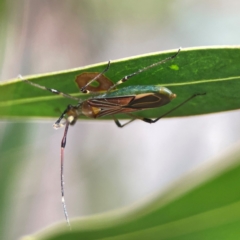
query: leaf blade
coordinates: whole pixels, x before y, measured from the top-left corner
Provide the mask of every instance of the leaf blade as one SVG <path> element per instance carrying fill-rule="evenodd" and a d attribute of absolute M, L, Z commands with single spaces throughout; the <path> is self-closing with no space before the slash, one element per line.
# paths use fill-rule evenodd
<path fill-rule="evenodd" d="M 170 116 L 187 116 L 239 109 L 240 97 L 238 93 L 240 86 L 240 71 L 238 65 L 240 61 L 240 47 L 212 47 L 210 48 L 195 48 L 182 50 L 177 58 L 167 63 L 154 68 L 140 74 L 125 83 L 118 86 L 120 87 L 145 84 L 144 85 L 156 84 L 168 87 L 173 92 L 177 94 L 177 99 L 166 106 L 159 108 L 139 112 L 137 115 L 145 117 L 156 117 L 166 112 L 195 93 L 207 92 L 206 96 L 196 98 L 183 107 L 172 113 Z M 74 101 L 53 95 L 50 93 L 26 84 L 20 80 L 14 80 L 0 83 L 0 117 L 4 118 L 13 117 L 58 117 L 59 113 L 65 109 L 68 104 L 77 104 Z M 28 80 L 32 80 L 42 85 L 84 98 L 89 97 L 80 93 L 74 81 L 75 77 L 83 72 L 101 72 L 105 67 L 107 63 L 102 63 L 96 65 L 54 73 L 26 77 Z M 110 69 L 105 75 L 114 82 L 125 76 L 162 59 L 173 54 L 177 50 L 169 52 L 154 53 L 116 61 L 112 62 Z M 120 118 L 129 118 L 124 115 L 120 115 Z"/>

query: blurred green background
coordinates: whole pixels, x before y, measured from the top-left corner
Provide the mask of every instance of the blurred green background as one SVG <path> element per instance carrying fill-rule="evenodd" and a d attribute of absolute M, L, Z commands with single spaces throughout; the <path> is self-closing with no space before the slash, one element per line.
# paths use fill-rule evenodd
<path fill-rule="evenodd" d="M 15 78 L 19 74 L 25 75 L 57 71 L 140 54 L 183 47 L 221 45 L 238 45 L 240 41 L 240 2 L 234 1 L 213 0 L 191 1 L 187 0 L 169 1 L 150 0 L 146 1 L 129 0 L 113 1 L 108 0 L 62 1 L 53 0 L 49 1 L 43 0 L 0 1 L 0 62 L 1 66 L 0 80 Z M 239 140 L 240 124 L 239 125 L 240 111 L 222 113 L 195 117 L 162 120 L 153 126 L 137 121 L 123 129 L 118 129 L 112 121 L 79 121 L 69 132 L 66 152 L 65 177 L 66 201 L 70 217 L 78 217 L 103 212 L 132 204 L 165 187 L 173 181 L 215 156 Z M 0 124 L 0 239 L 16 239 L 23 235 L 29 234 L 64 218 L 60 198 L 60 146 L 63 130 L 54 131 L 52 124 L 56 119 L 13 120 L 1 119 Z M 59 106 L 60 112 L 66 106 Z"/>

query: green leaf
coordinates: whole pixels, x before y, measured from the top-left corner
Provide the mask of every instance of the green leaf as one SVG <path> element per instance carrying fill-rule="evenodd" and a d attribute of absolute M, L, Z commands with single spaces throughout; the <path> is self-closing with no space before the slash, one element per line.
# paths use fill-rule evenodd
<path fill-rule="evenodd" d="M 184 116 L 211 113 L 238 109 L 240 105 L 240 97 L 239 93 L 240 85 L 240 70 L 239 66 L 240 58 L 240 46 L 235 47 L 221 47 L 199 48 L 183 49 L 177 57 L 178 58 L 144 72 L 136 76 L 127 82 L 119 86 L 119 88 L 130 85 L 153 85 L 160 84 L 167 87 L 173 92 L 177 94 L 177 98 L 167 105 L 161 108 L 140 112 L 139 115 L 146 117 L 156 117 L 167 111 L 188 98 L 195 93 L 206 93 L 206 95 L 195 98 L 179 109 L 173 112 L 170 116 Z M 58 117 L 60 112 L 64 110 L 68 104 L 77 104 L 72 100 L 58 96 L 34 87 L 25 83 L 18 79 L 0 83 L 0 117 Z M 30 80 L 47 87 L 56 89 L 83 98 L 90 97 L 80 93 L 74 81 L 77 75 L 83 72 L 100 72 L 105 68 L 107 63 L 104 63 L 60 72 L 41 75 L 30 76 L 24 77 Z M 142 68 L 174 54 L 177 50 L 168 52 L 154 53 L 116 61 L 112 61 L 110 69 L 105 75 L 114 82 Z"/>
<path fill-rule="evenodd" d="M 190 240 L 194 239 L 205 240 L 219 239 L 224 240 L 235 240 L 240 238 L 240 194 L 239 187 L 240 165 L 240 145 L 238 144 L 232 149 L 220 157 L 206 163 L 170 186 L 169 188 L 141 204 L 103 215 L 98 215 L 87 218 L 72 220 L 72 231 L 69 231 L 65 223 L 59 224 L 25 239 L 44 240 L 98 239 L 119 240 L 163 239 L 174 240 Z"/>

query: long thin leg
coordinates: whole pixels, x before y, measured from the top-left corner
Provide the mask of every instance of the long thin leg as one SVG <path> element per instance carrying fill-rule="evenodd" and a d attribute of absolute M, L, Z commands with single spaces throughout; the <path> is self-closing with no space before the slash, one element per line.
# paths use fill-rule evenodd
<path fill-rule="evenodd" d="M 66 144 L 68 128 L 69 126 L 69 122 L 66 122 L 66 124 L 64 134 L 61 143 L 61 172 L 60 176 L 61 180 L 61 190 L 62 202 L 65 218 L 70 229 L 71 229 L 71 227 L 68 215 L 65 201 L 64 186 L 64 151 Z"/>
<path fill-rule="evenodd" d="M 114 116 L 112 116 L 114 121 L 118 127 L 122 128 L 135 120 L 137 119 L 135 118 L 134 118 L 123 124 L 121 124 L 119 120 L 113 115 Z"/>
<path fill-rule="evenodd" d="M 68 105 L 66 109 L 64 111 L 60 116 L 57 121 L 53 124 L 53 128 L 56 129 L 58 129 L 62 127 L 66 124 L 67 120 L 63 123 L 61 123 L 61 122 L 65 115 L 69 110 L 70 109 L 72 108 L 72 105 Z"/>
<path fill-rule="evenodd" d="M 207 93 L 197 93 L 193 95 L 175 107 L 159 117 L 153 120 L 153 119 L 139 117 L 129 113 L 127 115 L 131 116 L 132 118 L 131 120 L 124 124 L 121 124 L 117 118 L 113 117 L 115 122 L 117 126 L 121 128 L 132 122 L 137 119 L 141 120 L 148 123 L 155 123 L 162 118 L 171 113 L 188 102 L 189 101 L 193 99 L 194 97 L 202 95 L 204 95 Z"/>
<path fill-rule="evenodd" d="M 197 96 L 204 95 L 207 93 L 198 93 L 194 94 L 190 97 L 175 107 L 159 117 L 153 120 L 152 119 L 144 118 L 140 119 L 148 123 L 154 123 L 161 119 L 163 117 L 171 113 L 188 102 L 189 101 L 196 97 Z"/>
<path fill-rule="evenodd" d="M 18 77 L 18 78 L 29 84 L 33 86 L 41 89 L 44 90 L 48 91 L 54 94 L 60 95 L 67 98 L 75 100 L 79 101 L 77 102 L 81 101 L 80 99 L 72 96 L 68 94 L 62 92 L 55 89 L 49 88 L 46 87 L 32 82 L 28 80 L 23 78 L 20 74 Z"/>
<path fill-rule="evenodd" d="M 149 69 L 158 65 L 160 65 L 173 59 L 178 55 L 181 49 L 180 47 L 177 52 L 178 53 L 176 53 L 172 56 L 166 58 L 156 63 L 154 63 L 135 72 L 126 76 L 121 79 L 108 89 L 108 93 L 110 91 L 117 86 L 125 82 L 131 78 L 132 77 L 139 74 L 140 73 Z"/>
<path fill-rule="evenodd" d="M 112 62 L 108 61 L 108 65 L 107 66 L 104 70 L 91 80 L 83 87 L 79 90 L 83 93 L 89 93 L 91 92 L 85 89 L 91 84 L 102 75 L 109 70 L 110 66 L 110 63 Z"/>

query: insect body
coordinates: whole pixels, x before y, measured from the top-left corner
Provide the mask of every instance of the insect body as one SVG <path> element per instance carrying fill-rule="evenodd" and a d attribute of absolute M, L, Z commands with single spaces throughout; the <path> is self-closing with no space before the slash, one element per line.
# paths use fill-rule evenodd
<path fill-rule="evenodd" d="M 129 115 L 133 118 L 132 121 L 136 118 L 140 117 L 133 117 L 130 113 L 137 111 L 146 109 L 159 107 L 164 105 L 168 103 L 177 96 L 174 94 L 167 88 L 160 86 L 156 86 L 150 85 L 148 86 L 132 86 L 109 92 L 97 96 L 84 101 L 78 105 L 74 106 L 69 105 L 65 112 L 63 116 L 66 114 L 68 115 L 68 120 L 70 124 L 74 124 L 80 114 L 84 115 L 91 118 L 98 118 L 109 115 L 113 116 L 119 113 L 124 113 Z M 147 122 L 151 121 L 144 118 L 140 119 Z M 61 120 L 61 118 L 57 121 Z M 57 127 L 57 125 L 54 126 Z"/>
<path fill-rule="evenodd" d="M 170 102 L 170 101 L 177 96 L 171 92 L 171 91 L 164 87 L 159 86 L 155 86 L 149 85 L 151 86 L 143 86 L 127 87 L 117 91 L 104 94 L 92 99 L 86 100 L 87 104 L 93 111 L 94 115 L 90 115 L 87 117 L 101 117 L 107 115 L 114 115 L 118 113 L 129 113 L 150 108 L 154 108 L 157 107 L 162 106 Z M 121 94 L 125 92 L 125 95 Z"/>
<path fill-rule="evenodd" d="M 61 185 L 62 201 L 65 217 L 68 224 L 70 227 L 70 224 L 66 208 L 64 197 L 64 183 L 63 174 L 64 152 L 69 124 L 70 125 L 74 125 L 81 114 L 91 118 L 99 118 L 107 115 L 112 117 L 118 127 L 123 127 L 135 120 L 138 119 L 148 123 L 154 123 L 163 117 L 169 114 L 195 97 L 202 94 L 194 94 L 187 99 L 164 114 L 154 119 L 147 118 L 136 116 L 132 113 L 141 110 L 160 107 L 169 103 L 172 99 L 176 98 L 176 94 L 173 93 L 168 89 L 159 85 L 151 85 L 143 86 L 145 85 L 130 86 L 119 89 L 116 89 L 117 86 L 125 82 L 134 76 L 153 67 L 164 63 L 176 57 L 180 51 L 180 50 L 172 56 L 146 67 L 124 77 L 114 84 L 108 78 L 103 75 L 110 67 L 110 61 L 106 68 L 100 73 L 83 73 L 76 77 L 76 82 L 79 88 L 82 93 L 92 93 L 92 96 L 85 100 L 80 99 L 54 89 L 48 88 L 24 79 L 23 80 L 32 85 L 41 89 L 49 91 L 54 94 L 58 94 L 71 99 L 77 100 L 77 105 L 68 105 L 67 107 L 53 126 L 57 129 L 65 125 L 65 129 L 61 144 Z M 130 116 L 131 120 L 122 125 L 115 115 L 119 113 L 123 113 Z M 95 82 L 99 83 L 96 87 L 91 85 Z"/>

